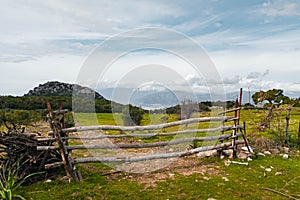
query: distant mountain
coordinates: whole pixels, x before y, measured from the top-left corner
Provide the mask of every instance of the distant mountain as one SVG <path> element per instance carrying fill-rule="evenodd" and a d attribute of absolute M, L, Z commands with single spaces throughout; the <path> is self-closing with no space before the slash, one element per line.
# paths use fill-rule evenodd
<path fill-rule="evenodd" d="M 56 81 L 51 81 L 40 85 L 31 90 L 26 94 L 23 96 L 73 96 L 73 91 L 76 96 L 89 96 L 93 94 L 96 99 L 103 99 L 104 101 L 104 97 L 97 92 L 89 88 L 85 87 L 75 84 L 64 83 Z"/>
<path fill-rule="evenodd" d="M 235 101 L 239 95 L 239 91 L 235 92 L 227 93 L 225 95 L 217 94 L 212 95 L 208 93 L 196 93 L 194 94 L 190 92 L 180 91 L 170 91 L 166 90 L 158 91 L 154 90 L 134 91 L 134 89 L 128 88 L 116 88 L 118 89 L 110 88 L 100 89 L 99 91 L 104 97 L 111 100 L 112 99 L 117 102 L 124 104 L 130 103 L 131 104 L 136 106 L 140 106 L 147 109 L 155 109 L 171 107 L 177 105 L 185 100 L 191 100 L 195 102 L 216 101 Z M 251 96 L 254 93 L 250 93 L 250 97 L 248 91 L 244 91 L 242 100 L 244 104 L 247 103 L 253 103 Z M 130 95 L 129 102 L 128 102 L 128 95 Z M 117 95 L 114 93 L 118 93 Z"/>

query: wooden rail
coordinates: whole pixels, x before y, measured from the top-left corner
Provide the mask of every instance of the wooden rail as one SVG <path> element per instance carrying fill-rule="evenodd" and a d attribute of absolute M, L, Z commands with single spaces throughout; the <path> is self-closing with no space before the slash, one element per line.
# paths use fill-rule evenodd
<path fill-rule="evenodd" d="M 174 135 L 191 134 L 201 133 L 212 132 L 222 132 L 230 130 L 241 129 L 243 129 L 243 126 L 239 125 L 237 127 L 230 125 L 232 126 L 221 126 L 213 128 L 201 129 L 193 129 L 185 130 L 170 132 L 165 132 L 145 133 L 139 134 L 133 133 L 121 134 L 107 135 L 105 134 L 92 137 L 77 137 L 73 136 L 65 137 L 61 137 L 61 139 L 66 140 L 93 140 L 97 139 L 116 138 L 136 137 L 143 138 L 145 138 L 157 136 L 170 136 Z M 43 142 L 48 141 L 55 141 L 55 139 L 53 138 L 41 138 L 37 140 Z M 83 127 L 88 131 L 90 131 L 95 130 L 93 128 L 90 130 L 89 127 Z M 50 132 L 50 136 L 51 134 L 53 132 Z"/>
<path fill-rule="evenodd" d="M 220 135 L 207 137 L 203 137 L 185 138 L 175 139 L 170 141 L 158 142 L 150 143 L 128 144 L 124 144 L 104 145 L 77 145 L 67 146 L 66 149 L 68 150 L 89 149 L 117 149 L 122 148 L 120 149 L 139 148 L 145 148 L 158 147 L 170 145 L 180 144 L 184 143 L 199 142 L 209 141 L 222 140 L 226 140 L 231 139 L 233 138 L 232 134 L 223 134 L 225 135 Z M 39 146 L 38 145 L 37 150 L 59 150 L 59 146 Z M 235 137 L 243 136 L 242 135 L 242 133 L 238 133 Z"/>
<path fill-rule="evenodd" d="M 76 132 L 92 131 L 101 130 L 116 130 L 124 132 L 129 131 L 127 132 L 140 131 L 144 131 L 157 130 L 171 127 L 189 124 L 196 123 L 204 122 L 217 121 L 222 121 L 226 122 L 228 121 L 238 119 L 235 117 L 229 116 L 225 116 L 223 117 L 212 117 L 194 118 L 171 122 L 157 125 L 139 126 L 121 126 L 109 125 L 89 126 L 83 126 L 70 128 L 62 129 L 61 131 L 65 133 Z M 53 131 L 49 131 L 49 134 L 53 134 Z"/>

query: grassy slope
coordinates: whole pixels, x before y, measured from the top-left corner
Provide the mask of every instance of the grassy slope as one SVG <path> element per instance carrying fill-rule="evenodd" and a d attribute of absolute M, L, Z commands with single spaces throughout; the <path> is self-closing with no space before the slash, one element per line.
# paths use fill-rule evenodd
<path fill-rule="evenodd" d="M 143 184 L 139 184 L 135 181 L 131 181 L 126 178 L 125 174 L 120 174 L 117 178 L 112 176 L 102 176 L 101 173 L 110 170 L 101 164 L 92 164 L 93 167 L 79 166 L 79 170 L 81 171 L 85 181 L 81 183 L 67 183 L 58 180 L 50 183 L 38 183 L 32 186 L 22 188 L 23 194 L 29 199 L 123 199 L 205 199 L 209 198 L 222 199 L 284 199 L 284 197 L 261 188 L 269 188 L 300 198 L 300 192 L 299 188 L 300 182 L 300 165 L 299 152 L 294 154 L 287 160 L 279 156 L 257 157 L 247 166 L 230 164 L 230 166 L 225 166 L 223 160 L 215 159 L 211 159 L 199 160 L 199 166 L 210 162 L 219 173 L 213 174 L 203 174 L 199 173 L 188 176 L 183 176 L 175 173 L 175 179 L 168 179 L 164 182 L 158 182 L 156 187 L 150 187 L 146 189 Z M 247 121 L 247 132 L 250 134 L 262 134 L 267 135 L 267 133 L 258 133 L 255 129 L 265 113 L 265 111 L 242 111 L 241 115 L 242 121 Z M 290 133 L 295 137 L 298 129 L 298 123 L 300 120 L 300 110 L 293 110 L 291 117 Z M 109 114 L 98 114 L 98 118 L 102 124 L 117 124 L 122 122 L 113 122 L 113 115 Z M 84 118 L 84 124 L 90 124 L 88 116 L 80 116 Z M 153 123 L 160 120 L 161 116 L 151 117 Z M 273 167 L 272 172 L 267 172 L 261 167 L 269 167 Z M 285 117 L 285 110 L 280 115 L 284 123 Z M 283 175 L 275 176 L 275 172 L 281 172 Z M 145 119 L 143 123 L 148 124 L 149 119 Z M 121 119 L 120 116 L 115 116 L 117 121 Z M 223 177 L 225 177 L 230 181 L 225 181 Z M 94 170 L 95 166 L 100 171 Z"/>

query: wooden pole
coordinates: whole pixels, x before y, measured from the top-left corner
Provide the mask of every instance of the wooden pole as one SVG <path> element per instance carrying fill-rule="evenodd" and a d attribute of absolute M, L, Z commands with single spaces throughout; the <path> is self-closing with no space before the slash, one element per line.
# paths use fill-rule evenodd
<path fill-rule="evenodd" d="M 62 129 L 63 132 L 80 132 L 84 131 L 101 130 L 116 130 L 125 132 L 128 131 L 142 131 L 153 130 L 157 130 L 170 127 L 183 125 L 193 123 L 205 122 L 214 121 L 224 121 L 235 120 L 235 117 L 230 116 L 227 116 L 223 117 L 210 117 L 192 118 L 184 120 L 165 123 L 157 125 L 139 126 L 121 126 L 109 125 L 89 126 L 76 127 L 70 128 Z M 49 134 L 54 134 L 50 130 Z"/>
<path fill-rule="evenodd" d="M 195 142 L 213 141 L 218 140 L 227 140 L 231 138 L 233 136 L 230 134 L 224 134 L 220 136 L 219 135 L 215 136 L 204 137 L 190 138 L 185 138 L 175 139 L 170 141 L 166 141 L 150 143 L 142 143 L 122 144 L 114 144 L 88 145 L 77 145 L 67 146 L 66 148 L 67 150 L 84 149 L 117 149 L 121 148 L 122 149 L 143 148 L 148 148 L 165 146 L 169 146 L 179 144 Z M 57 146 L 37 146 L 37 150 L 56 150 L 60 148 Z M 234 137 L 242 136 L 242 133 L 237 133 Z"/>
<path fill-rule="evenodd" d="M 70 137 L 60 137 L 64 140 L 70 139 L 77 140 L 93 140 L 97 139 L 116 138 L 137 137 L 144 138 L 142 137 L 150 138 L 148 137 L 163 136 L 181 135 L 190 134 L 203 133 L 210 132 L 214 132 L 221 131 L 222 133 L 226 131 L 233 130 L 237 128 L 240 129 L 244 127 L 240 126 L 235 127 L 232 125 L 229 126 L 221 126 L 213 128 L 201 129 L 195 129 L 183 130 L 171 132 L 164 132 L 138 133 L 118 134 L 107 135 L 102 132 L 99 132 L 99 134 L 95 136 L 83 137 L 84 136 Z M 40 141 L 52 141 L 55 139 L 51 138 L 41 138 L 37 140 Z M 87 130 L 85 131 L 89 131 L 91 130 Z M 52 133 L 49 135 L 53 135 Z M 85 133 L 81 134 L 82 135 Z"/>
<path fill-rule="evenodd" d="M 286 125 L 285 129 L 286 133 L 286 137 L 285 142 L 288 147 L 289 145 L 290 140 L 289 131 L 289 123 L 290 117 L 291 107 L 289 104 L 287 111 L 288 109 L 288 112 L 286 118 Z"/>
<path fill-rule="evenodd" d="M 159 159 L 163 159 L 181 157 L 192 155 L 200 152 L 212 150 L 217 149 L 215 150 L 223 149 L 227 148 L 231 146 L 231 142 L 227 142 L 227 143 L 218 144 L 213 146 L 206 146 L 182 152 L 165 153 L 145 155 L 133 157 L 118 157 L 120 158 L 114 157 L 97 157 L 77 158 L 73 160 L 74 164 L 80 163 L 99 162 L 136 162 L 148 160 Z M 238 140 L 237 139 L 236 144 L 242 144 L 246 141 L 242 140 Z"/>
<path fill-rule="evenodd" d="M 298 131 L 298 145 L 300 145 L 300 122 L 299 120 Z"/>
<path fill-rule="evenodd" d="M 73 171 L 73 168 L 72 163 L 69 162 L 68 153 L 68 152 L 60 136 L 60 134 L 56 124 L 55 118 L 54 118 L 50 103 L 48 101 L 47 103 L 47 107 L 49 114 L 49 118 L 54 135 L 58 144 L 59 151 L 61 155 L 63 164 L 66 172 L 67 177 L 68 176 L 70 182 L 73 179 L 77 181 L 78 181 L 78 179 L 76 175 L 76 172 Z"/>
<path fill-rule="evenodd" d="M 181 157 L 192 155 L 197 153 L 216 149 L 217 150 L 225 149 L 231 146 L 231 142 L 227 142 L 227 143 L 218 144 L 213 146 L 207 146 L 201 147 L 194 149 L 181 152 L 164 153 L 156 154 L 145 155 L 132 157 L 93 157 L 81 158 L 77 158 L 73 160 L 73 164 L 83 163 L 104 162 L 137 162 L 149 160 L 160 159 L 176 158 Z M 47 164 L 45 167 L 48 169 L 57 167 L 63 165 L 63 163 L 61 162 L 57 162 L 55 163 Z M 243 144 L 244 142 L 243 140 L 239 140 L 238 139 L 237 144 Z"/>

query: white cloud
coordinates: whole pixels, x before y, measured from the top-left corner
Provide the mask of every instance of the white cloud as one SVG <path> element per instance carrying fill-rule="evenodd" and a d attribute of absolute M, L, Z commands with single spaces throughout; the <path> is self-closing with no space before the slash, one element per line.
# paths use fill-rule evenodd
<path fill-rule="evenodd" d="M 273 0 L 275 1 L 270 1 L 263 3 L 261 8 L 259 11 L 260 13 L 269 17 L 291 16 L 299 16 L 300 14 L 300 8 L 298 4 L 287 0 Z"/>
<path fill-rule="evenodd" d="M 134 0 L 130 1 L 118 0 L 114 1 L 92 0 L 88 2 L 80 0 L 68 1 L 53 0 L 53 1 L 14 0 L 1 2 L 0 9 L 0 67 L 7 75 L 0 83 L 9 89 L 0 93 L 7 93 L 11 90 L 15 94 L 22 94 L 25 86 L 49 79 L 59 79 L 63 81 L 70 81 L 74 79 L 77 70 L 85 58 L 93 49 L 98 44 L 110 36 L 131 29 L 150 26 L 171 28 L 191 36 L 194 40 L 207 49 L 209 55 L 215 63 L 218 70 L 223 77 L 223 82 L 228 89 L 249 85 L 260 87 L 279 86 L 297 89 L 299 85 L 291 83 L 298 80 L 300 62 L 299 58 L 300 38 L 299 25 L 297 21 L 300 11 L 299 2 L 293 1 L 275 0 L 260 4 L 253 3 L 254 6 L 246 6 L 232 5 L 232 9 L 224 10 L 219 7 L 224 2 L 184 1 Z M 143 62 L 148 64 L 151 60 L 155 64 L 172 65 L 183 76 L 193 74 L 182 61 L 158 55 L 146 58 L 142 55 L 137 58 L 129 59 L 121 64 L 128 66 Z M 187 44 L 180 40 L 174 40 L 167 35 L 141 35 L 135 36 L 135 40 L 143 40 L 148 37 L 153 38 L 153 45 L 163 44 L 170 49 L 175 47 L 185 49 Z M 199 88 L 205 85 L 202 80 L 191 75 L 188 79 L 191 85 Z M 275 24 L 271 26 L 258 24 L 257 19 L 258 21 L 266 19 Z M 185 84 L 175 81 L 178 88 L 184 88 Z M 115 68 L 112 77 L 119 74 L 120 68 Z M 286 17 L 294 22 L 276 20 Z M 113 80 L 107 78 L 107 85 L 111 85 Z M 251 12 L 248 10 L 260 7 L 257 11 Z M 232 16 L 242 16 L 237 19 L 232 19 Z M 194 49 L 188 49 L 192 54 Z M 118 51 L 123 51 L 122 47 Z M 53 71 L 44 69 L 53 69 Z"/>

